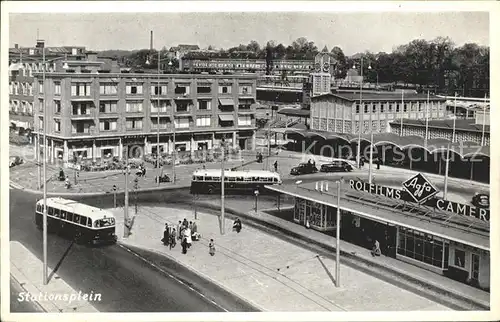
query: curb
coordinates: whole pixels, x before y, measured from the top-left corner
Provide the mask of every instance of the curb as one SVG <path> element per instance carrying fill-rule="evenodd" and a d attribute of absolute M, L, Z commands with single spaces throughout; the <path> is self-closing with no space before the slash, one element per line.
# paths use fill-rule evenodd
<path fill-rule="evenodd" d="M 224 290 L 230 294 L 234 297 L 239 299 L 244 302 L 253 306 L 256 311 L 267 312 L 266 310 L 252 301 L 242 297 L 223 285 L 219 282 L 207 275 L 199 271 L 190 265 L 185 263 L 183 263 L 167 253 L 163 253 L 154 249 L 132 244 L 134 243 L 128 243 L 122 240 L 118 242 L 119 246 L 123 247 L 133 252 L 134 251 L 126 246 L 130 246 L 140 248 L 154 253 L 162 257 L 166 257 L 180 265 L 185 267 L 197 275 L 200 276 L 208 281 L 213 284 Z"/>
<path fill-rule="evenodd" d="M 357 256 L 341 249 L 340 252 L 343 257 L 348 258 L 352 261 L 356 262 L 360 262 L 366 266 L 375 267 L 392 275 L 398 276 L 412 283 L 416 283 L 437 293 L 442 294 L 462 302 L 467 302 L 486 310 L 490 310 L 490 306 L 478 301 L 473 298 L 465 297 L 460 293 L 446 289 L 440 286 L 424 280 L 417 276 L 413 276 L 407 272 L 391 267 L 386 266 L 376 262 L 370 261 L 362 257 Z M 296 238 L 319 247 L 330 252 L 334 257 L 335 247 L 319 242 L 312 238 L 287 230 L 287 229 L 275 224 L 252 216 L 247 213 L 232 209 L 226 207 L 226 211 L 229 215 L 242 217 L 249 221 L 278 231 L 290 237 Z M 220 210 L 220 207 L 209 203 L 201 202 L 197 204 L 212 210 Z M 443 300 L 432 295 L 431 296 L 441 304 Z M 459 309 L 457 305 L 452 304 Z"/>
<path fill-rule="evenodd" d="M 17 286 L 25 292 L 25 293 L 30 294 L 22 284 L 18 281 L 14 275 L 10 274 L 10 278 L 12 279 L 13 283 L 17 284 Z M 29 302 L 31 303 L 43 313 L 48 313 L 48 312 L 38 301 L 34 300 Z M 12 299 L 11 300 L 12 302 Z"/>

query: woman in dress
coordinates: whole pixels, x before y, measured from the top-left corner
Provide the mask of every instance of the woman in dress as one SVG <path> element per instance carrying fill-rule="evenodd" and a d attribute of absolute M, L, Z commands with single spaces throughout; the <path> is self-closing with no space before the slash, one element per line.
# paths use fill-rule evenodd
<path fill-rule="evenodd" d="M 215 254 L 215 244 L 213 239 L 210 239 L 209 246 L 209 254 L 212 256 L 216 255 Z"/>

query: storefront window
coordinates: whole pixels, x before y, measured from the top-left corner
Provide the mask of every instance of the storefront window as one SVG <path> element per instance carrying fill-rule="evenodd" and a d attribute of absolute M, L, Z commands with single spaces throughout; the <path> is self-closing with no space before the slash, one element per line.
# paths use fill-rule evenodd
<path fill-rule="evenodd" d="M 321 227 L 321 214 L 322 204 L 321 204 L 313 202 L 311 204 L 311 214 L 309 220 L 311 225 L 318 227 Z"/>
<path fill-rule="evenodd" d="M 454 265 L 458 267 L 464 268 L 465 266 L 465 251 L 457 249 L 455 249 L 455 260 Z"/>
<path fill-rule="evenodd" d="M 398 254 L 438 267 L 442 267 L 443 255 L 445 258 L 445 269 L 447 266 L 447 253 L 449 245 L 445 244 L 445 254 L 443 254 L 443 246 L 444 241 L 439 238 L 413 230 L 400 227 L 399 230 Z"/>

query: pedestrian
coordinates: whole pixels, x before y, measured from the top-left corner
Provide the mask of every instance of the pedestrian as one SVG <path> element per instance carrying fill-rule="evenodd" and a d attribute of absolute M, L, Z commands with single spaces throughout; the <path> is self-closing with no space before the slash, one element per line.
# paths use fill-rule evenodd
<path fill-rule="evenodd" d="M 233 230 L 236 230 L 237 234 L 238 233 L 240 232 L 242 228 L 242 224 L 239 218 L 238 218 L 234 221 L 233 226 Z"/>
<path fill-rule="evenodd" d="M 209 254 L 212 256 L 216 255 L 215 254 L 215 244 L 213 239 L 210 239 L 209 246 Z"/>
<path fill-rule="evenodd" d="M 176 245 L 176 239 L 177 235 L 175 234 L 177 234 L 175 228 L 172 228 L 172 232 L 171 232 L 169 244 L 170 244 L 170 249 L 174 248 Z"/>
<path fill-rule="evenodd" d="M 186 228 L 188 228 L 189 223 L 188 222 L 186 218 L 185 217 L 182 223 L 182 225 Z"/>
<path fill-rule="evenodd" d="M 163 234 L 163 238 L 161 240 L 165 246 L 168 245 L 169 241 L 169 229 L 168 224 L 165 224 L 165 228 Z"/>
<path fill-rule="evenodd" d="M 142 169 L 142 176 L 145 177 L 146 175 L 146 169 L 145 165 Z"/>
<path fill-rule="evenodd" d="M 197 232 L 197 226 L 196 222 L 193 222 L 192 231 L 193 234 L 196 234 Z"/>
<path fill-rule="evenodd" d="M 178 238 L 180 241 L 181 237 L 181 233 L 182 223 L 183 222 L 179 221 L 177 226 Z"/>
<path fill-rule="evenodd" d="M 277 159 L 274 163 L 274 168 L 275 172 L 278 172 L 278 163 Z"/>
<path fill-rule="evenodd" d="M 186 238 L 182 238 L 181 247 L 182 245 L 182 253 L 185 254 L 187 253 L 187 242 Z"/>
<path fill-rule="evenodd" d="M 375 239 L 375 242 L 372 250 L 371 253 L 373 257 L 378 256 L 380 256 L 381 255 L 380 244 L 377 239 L 376 241 Z"/>
<path fill-rule="evenodd" d="M 193 227 L 193 223 L 194 222 L 190 221 L 188 227 L 192 233 Z"/>
<path fill-rule="evenodd" d="M 187 247 L 190 248 L 192 243 L 191 232 L 192 231 L 188 228 L 185 228 L 183 232 L 183 238 L 185 238 L 186 239 Z"/>

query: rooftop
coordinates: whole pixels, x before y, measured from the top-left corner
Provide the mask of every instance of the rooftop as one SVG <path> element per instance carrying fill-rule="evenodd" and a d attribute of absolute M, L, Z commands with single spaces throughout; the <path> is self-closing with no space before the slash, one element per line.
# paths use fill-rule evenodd
<path fill-rule="evenodd" d="M 332 93 L 328 93 L 312 97 L 311 100 L 316 101 L 331 97 L 338 98 L 353 102 L 360 102 L 360 98 L 364 101 L 402 101 L 400 100 L 409 101 L 427 101 L 428 97 L 427 94 L 423 94 L 411 93 L 413 94 L 406 93 L 402 97 L 401 93 L 387 92 L 371 92 L 365 93 L 364 91 L 361 96 L 359 91 L 357 92 L 350 92 Z M 438 101 L 445 102 L 447 99 L 433 95 L 429 95 L 429 101 Z"/>
<path fill-rule="evenodd" d="M 454 122 L 455 120 L 455 129 L 458 130 L 474 132 L 482 132 L 483 128 L 483 124 L 476 124 L 474 119 L 447 119 L 445 120 L 429 120 L 428 123 L 429 128 L 442 129 L 447 129 L 452 130 Z M 408 119 L 403 119 L 403 124 L 408 125 L 424 127 L 426 126 L 426 120 Z M 490 125 L 485 125 L 484 128 L 485 133 L 490 133 Z M 400 125 L 401 119 L 390 122 L 391 124 Z"/>

